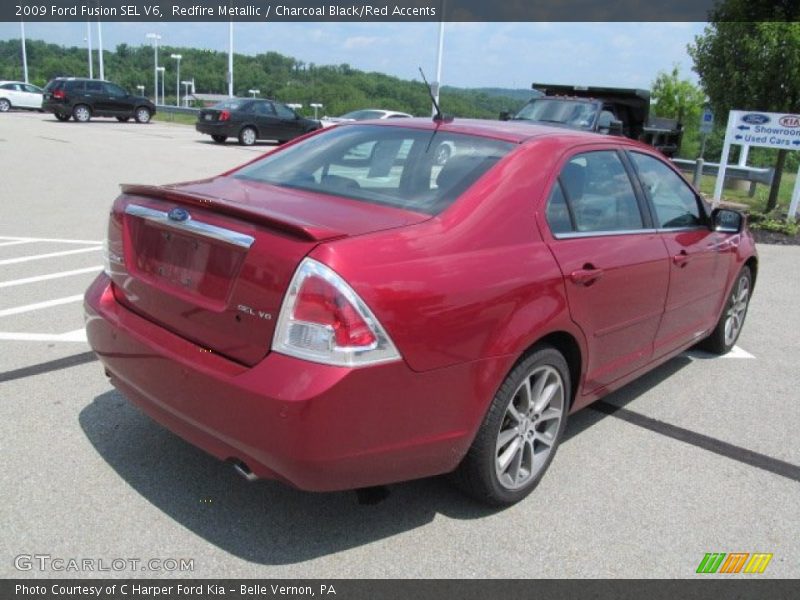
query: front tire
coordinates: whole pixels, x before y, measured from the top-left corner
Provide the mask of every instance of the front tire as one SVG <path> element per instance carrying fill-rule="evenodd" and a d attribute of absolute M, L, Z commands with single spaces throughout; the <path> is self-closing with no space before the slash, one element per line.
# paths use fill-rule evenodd
<path fill-rule="evenodd" d="M 718 322 L 710 336 L 701 342 L 698 347 L 712 353 L 722 355 L 730 351 L 736 343 L 743 327 L 749 303 L 752 287 L 752 274 L 749 266 L 744 266 L 738 275 Z"/>
<path fill-rule="evenodd" d="M 11 105 L 10 101 L 4 98 L 0 98 L 0 112 L 7 112 L 11 109 Z"/>
<path fill-rule="evenodd" d="M 456 484 L 466 493 L 482 503 L 494 506 L 504 506 L 514 504 L 530 494 L 542 478 L 554 456 L 566 425 L 571 386 L 568 365 L 562 354 L 550 346 L 541 346 L 515 366 L 506 378 L 494 398 L 469 451 L 453 475 Z"/>
<path fill-rule="evenodd" d="M 142 124 L 147 124 L 151 119 L 151 114 L 150 110 L 145 107 L 138 107 L 135 112 L 135 118 L 137 123 Z"/>
<path fill-rule="evenodd" d="M 252 127 L 248 126 L 243 128 L 239 133 L 238 139 L 240 144 L 246 146 L 251 146 L 256 143 L 257 137 L 257 131 Z"/>
<path fill-rule="evenodd" d="M 85 105 L 77 105 L 73 108 L 72 115 L 73 119 L 79 122 L 84 123 L 88 122 L 91 118 L 91 111 L 89 107 Z"/>
<path fill-rule="evenodd" d="M 129 121 L 129 117 L 116 117 L 116 119 L 120 122 L 127 122 Z"/>

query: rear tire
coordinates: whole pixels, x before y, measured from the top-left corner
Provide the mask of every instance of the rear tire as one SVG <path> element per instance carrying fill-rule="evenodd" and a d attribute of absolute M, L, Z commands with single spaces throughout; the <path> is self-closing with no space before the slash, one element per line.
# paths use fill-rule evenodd
<path fill-rule="evenodd" d="M 81 104 L 74 107 L 72 113 L 73 120 L 84 123 L 87 122 L 91 119 L 91 111 L 89 107 Z"/>
<path fill-rule="evenodd" d="M 454 482 L 466 493 L 482 503 L 494 506 L 506 506 L 522 500 L 538 485 L 554 456 L 566 425 L 571 386 L 568 364 L 560 352 L 549 346 L 541 346 L 516 365 L 508 375 L 493 400 L 470 449 L 453 475 Z"/>
<path fill-rule="evenodd" d="M 730 351 L 736 343 L 743 327 L 749 303 L 752 287 L 752 275 L 749 266 L 744 266 L 738 275 L 715 328 L 707 338 L 698 344 L 699 348 L 715 354 L 722 355 Z"/>
<path fill-rule="evenodd" d="M 217 143 L 220 144 L 225 143 L 227 139 L 227 136 L 223 135 L 211 135 L 212 140 Z"/>
<path fill-rule="evenodd" d="M 64 122 L 69 120 L 71 115 L 59 113 L 54 113 L 56 118 L 60 121 Z"/>
<path fill-rule="evenodd" d="M 151 119 L 151 113 L 149 109 L 145 107 L 138 107 L 135 112 L 135 118 L 138 124 L 147 124 Z"/>
<path fill-rule="evenodd" d="M 238 139 L 240 144 L 246 146 L 251 146 L 256 143 L 257 137 L 257 131 L 252 127 L 248 126 L 243 128 L 239 133 Z"/>
<path fill-rule="evenodd" d="M 0 98 L 0 112 L 7 112 L 11 109 L 11 105 L 10 101 L 5 98 Z"/>

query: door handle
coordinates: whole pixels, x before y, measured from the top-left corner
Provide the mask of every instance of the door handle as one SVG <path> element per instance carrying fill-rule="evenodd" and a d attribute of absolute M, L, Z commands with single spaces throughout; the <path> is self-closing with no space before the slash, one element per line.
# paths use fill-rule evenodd
<path fill-rule="evenodd" d="M 687 254 L 685 250 L 681 250 L 680 252 L 672 257 L 672 260 L 675 265 L 683 268 L 687 265 L 690 258 L 688 254 Z"/>
<path fill-rule="evenodd" d="M 602 269 L 598 269 L 587 263 L 582 269 L 575 270 L 569 275 L 572 282 L 578 285 L 588 286 L 591 285 L 601 277 L 603 276 L 604 272 Z"/>

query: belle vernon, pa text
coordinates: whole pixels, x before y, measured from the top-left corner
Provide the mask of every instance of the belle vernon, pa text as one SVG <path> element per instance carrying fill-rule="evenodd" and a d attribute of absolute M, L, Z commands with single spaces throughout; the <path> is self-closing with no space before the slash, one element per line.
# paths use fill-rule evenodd
<path fill-rule="evenodd" d="M 96 585 L 69 585 L 65 584 L 37 585 L 16 584 L 15 589 L 15 596 L 40 596 L 49 593 L 55 596 L 75 596 L 96 597 L 117 594 L 139 597 L 151 597 L 170 596 L 207 598 L 239 593 L 243 597 L 255 596 L 270 597 L 303 596 L 308 597 L 336 595 L 335 587 L 330 584 L 320 584 L 316 586 L 290 586 L 274 584 L 267 585 L 255 584 L 242 584 L 235 587 L 228 587 L 217 584 L 185 585 L 157 585 L 124 583 L 126 584 Z"/>

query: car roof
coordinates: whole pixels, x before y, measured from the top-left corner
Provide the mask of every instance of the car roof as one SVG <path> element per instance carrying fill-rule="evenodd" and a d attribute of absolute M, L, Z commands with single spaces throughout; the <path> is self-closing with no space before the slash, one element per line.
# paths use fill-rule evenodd
<path fill-rule="evenodd" d="M 430 118 L 417 117 L 401 119 L 378 119 L 359 121 L 347 121 L 336 125 L 343 127 L 363 125 L 367 124 L 385 127 L 400 127 L 433 130 L 471 135 L 497 139 L 514 143 L 522 143 L 535 138 L 557 138 L 575 143 L 586 142 L 605 142 L 653 149 L 651 147 L 627 138 L 531 122 L 513 121 L 503 121 L 456 118 L 450 121 L 441 121 L 437 122 Z"/>

